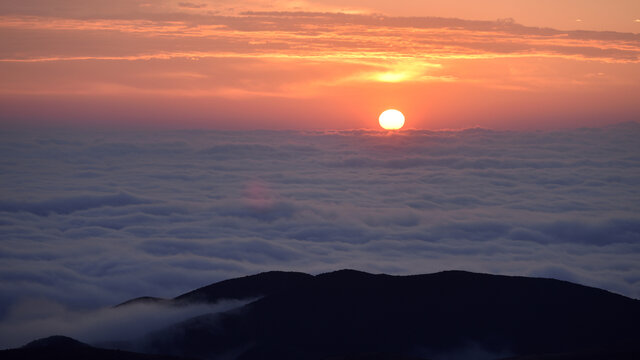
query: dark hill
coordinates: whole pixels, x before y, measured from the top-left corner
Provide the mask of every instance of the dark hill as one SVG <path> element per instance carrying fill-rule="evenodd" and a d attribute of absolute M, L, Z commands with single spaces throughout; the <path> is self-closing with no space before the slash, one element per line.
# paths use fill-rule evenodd
<path fill-rule="evenodd" d="M 192 291 L 179 296 L 173 299 L 164 299 L 153 297 L 145 296 L 126 301 L 115 307 L 137 304 L 147 304 L 152 303 L 170 305 L 180 305 L 198 303 L 214 303 L 221 300 L 234 299 L 251 299 L 269 295 L 280 292 L 292 290 L 304 284 L 313 280 L 315 276 L 297 272 L 272 271 L 254 275 L 231 279 L 218 282 Z"/>
<path fill-rule="evenodd" d="M 500 276 L 454 271 L 412 276 L 375 275 L 351 270 L 345 270 L 311 277 L 302 273 L 291 277 L 295 286 L 281 284 L 278 290 L 242 308 L 221 314 L 202 316 L 153 334 L 145 340 L 149 350 L 163 353 L 205 357 L 234 353 L 241 359 L 326 359 L 362 353 L 396 354 L 400 356 L 438 359 L 495 358 L 533 354 L 568 353 L 596 348 L 607 351 L 631 349 L 640 337 L 640 302 L 602 290 L 551 279 Z M 246 282 L 254 289 L 260 288 L 259 275 Z M 234 284 L 234 293 L 241 293 L 239 285 Z"/>
<path fill-rule="evenodd" d="M 282 292 L 294 291 L 299 287 L 305 284 L 310 283 L 314 280 L 314 276 L 305 273 L 293 272 L 272 271 L 255 275 L 222 281 L 187 293 L 176 297 L 173 301 L 190 303 L 197 302 L 216 302 L 223 299 L 244 299 L 253 298 L 270 295 Z"/>
<path fill-rule="evenodd" d="M 213 359 L 389 360 L 393 359 L 412 360 L 463 360 L 467 359 L 560 360 L 592 359 L 627 360 L 639 358 L 640 320 L 640 301 L 598 289 L 552 279 L 501 276 L 455 271 L 409 276 L 375 275 L 353 270 L 342 270 L 315 276 L 290 272 L 271 272 L 219 282 L 168 300 L 141 298 L 127 303 L 151 303 L 184 304 L 218 301 L 224 299 L 257 299 L 247 305 L 226 312 L 199 316 L 152 333 L 138 341 L 118 343 L 120 347 L 147 353 Z M 52 337 L 31 343 L 23 348 L 0 352 L 1 359 L 171 359 L 167 357 L 96 348 L 65 337 Z"/>
<path fill-rule="evenodd" d="M 172 300 L 165 299 L 156 297 L 144 296 L 136 298 L 129 300 L 128 300 L 113 307 L 118 307 L 131 305 L 138 304 L 164 304 L 168 305 L 168 304 L 172 303 Z"/>
<path fill-rule="evenodd" d="M 0 351 L 0 359 L 13 360 L 85 360 L 87 359 L 98 360 L 188 360 L 186 358 L 182 358 L 170 356 L 142 354 L 124 351 L 97 348 L 65 336 L 52 336 L 31 342 L 21 348 Z"/>
<path fill-rule="evenodd" d="M 69 337 L 57 335 L 35 340 L 22 347 L 25 349 L 40 349 L 44 348 L 49 349 L 66 349 L 64 350 L 83 349 L 90 348 L 89 345 L 81 342 Z"/>

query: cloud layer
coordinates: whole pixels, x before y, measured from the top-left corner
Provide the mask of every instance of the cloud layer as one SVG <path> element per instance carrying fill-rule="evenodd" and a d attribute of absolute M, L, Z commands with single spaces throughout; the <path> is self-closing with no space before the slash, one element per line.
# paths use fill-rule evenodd
<path fill-rule="evenodd" d="M 275 269 L 315 273 L 343 268 L 398 274 L 422 273 L 450 269 L 554 277 L 603 288 L 640 298 L 640 191 L 639 125 L 635 122 L 611 127 L 552 132 L 502 132 L 478 129 L 459 131 L 409 131 L 393 134 L 365 131 L 317 132 L 273 131 L 232 132 L 206 131 L 84 133 L 76 131 L 46 133 L 4 132 L 0 144 L 3 190 L 0 205 L 0 314 L 5 317 L 25 299 L 46 299 L 79 310 L 114 304 L 142 295 L 170 297 L 218 280 Z"/>

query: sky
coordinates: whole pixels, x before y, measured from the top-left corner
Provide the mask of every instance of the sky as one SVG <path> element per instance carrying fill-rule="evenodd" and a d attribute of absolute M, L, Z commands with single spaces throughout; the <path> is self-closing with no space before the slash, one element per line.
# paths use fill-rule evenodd
<path fill-rule="evenodd" d="M 547 1 L 504 0 L 474 1 L 361 0 L 267 1 L 171 1 L 117 0 L 113 1 L 29 0 L 0 3 L 0 123 L 5 127 L 58 127 L 160 129 L 291 129 L 295 130 L 376 129 L 378 113 L 393 107 L 405 113 L 408 129 L 457 129 L 478 126 L 504 130 L 553 129 L 604 125 L 637 119 L 640 107 L 635 94 L 640 93 L 640 4 L 636 1 L 573 0 Z"/>
<path fill-rule="evenodd" d="M 315 274 L 349 268 L 376 273 L 415 274 L 455 269 L 497 274 L 558 278 L 640 299 L 640 1 L 410 1 L 317 0 L 313 1 L 26 0 L 0 2 L 0 348 L 17 346 L 54 332 L 90 342 L 111 340 L 125 328 L 136 332 L 212 309 L 194 308 L 171 312 L 151 307 L 132 312 L 111 310 L 111 306 L 139 296 L 173 297 L 217 281 L 278 269 Z M 389 132 L 378 128 L 378 114 L 392 107 L 405 113 L 405 128 Z"/>

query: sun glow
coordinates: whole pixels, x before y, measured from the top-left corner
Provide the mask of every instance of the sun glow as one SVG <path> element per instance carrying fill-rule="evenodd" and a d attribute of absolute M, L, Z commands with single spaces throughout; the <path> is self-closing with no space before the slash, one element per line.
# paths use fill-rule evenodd
<path fill-rule="evenodd" d="M 379 119 L 379 123 L 381 127 L 387 130 L 396 130 L 402 128 L 405 122 L 405 118 L 403 114 L 399 111 L 394 109 L 389 109 L 380 114 Z"/>

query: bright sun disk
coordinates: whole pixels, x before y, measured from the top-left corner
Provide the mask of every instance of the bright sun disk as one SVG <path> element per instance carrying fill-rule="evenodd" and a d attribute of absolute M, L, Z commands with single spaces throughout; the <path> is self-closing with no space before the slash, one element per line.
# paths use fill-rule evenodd
<path fill-rule="evenodd" d="M 389 109 L 380 114 L 379 119 L 379 123 L 381 127 L 387 130 L 396 130 L 402 128 L 405 122 L 405 118 L 403 114 L 399 111 L 394 109 Z"/>

